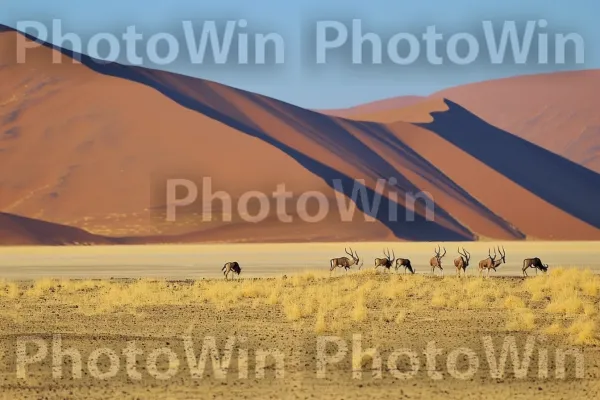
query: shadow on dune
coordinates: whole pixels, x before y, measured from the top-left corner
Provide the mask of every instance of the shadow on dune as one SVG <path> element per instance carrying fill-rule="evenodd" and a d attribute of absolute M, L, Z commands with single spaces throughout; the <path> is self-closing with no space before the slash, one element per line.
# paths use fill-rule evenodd
<path fill-rule="evenodd" d="M 284 143 L 258 127 L 256 123 L 241 111 L 232 106 L 228 100 L 218 95 L 209 82 L 176 74 L 113 63 L 106 63 L 69 50 L 55 47 L 52 44 L 40 41 L 30 35 L 19 32 L 30 40 L 34 40 L 71 58 L 76 58 L 83 65 L 98 73 L 132 81 L 151 87 L 182 106 L 210 117 L 246 134 L 260 139 L 284 152 L 293 158 L 305 168 L 321 178 L 334 190 L 339 189 L 334 186 L 334 181 L 340 182 L 345 196 L 352 200 L 353 187 L 360 185 L 352 178 Z M 399 190 L 418 192 L 417 188 L 397 171 L 387 162 L 335 122 L 333 118 L 283 103 L 277 102 L 304 113 L 301 118 L 296 119 L 286 116 L 285 122 L 292 125 L 305 136 L 326 149 L 347 158 L 358 166 L 371 177 L 397 178 Z M 374 217 L 386 226 L 397 238 L 416 241 L 467 241 L 476 239 L 475 235 L 457 221 L 447 212 L 436 205 L 435 214 L 445 220 L 446 227 L 435 221 L 427 221 L 423 215 L 414 213 L 414 221 L 389 221 L 390 199 L 380 195 L 380 207 L 372 214 L 370 207 L 377 195 L 372 189 L 363 187 L 367 195 L 367 205 L 359 195 L 355 201 L 357 207 L 366 214 Z M 252 99 L 255 103 L 269 101 L 264 97 L 237 89 L 227 88 L 237 94 Z M 406 215 L 406 208 L 397 204 L 398 216 Z M 220 103 L 217 108 L 214 103 Z"/>
<path fill-rule="evenodd" d="M 549 203 L 596 228 L 600 228 L 600 213 L 598 209 L 600 202 L 600 175 L 569 160 L 487 123 L 456 103 L 443 99 L 449 108 L 448 112 L 432 112 L 434 122 L 415 124 L 431 131 L 463 150 L 522 187 Z M 493 184 L 489 190 L 494 190 Z M 515 202 L 520 201 L 516 197 Z"/>
<path fill-rule="evenodd" d="M 407 167 L 414 169 L 423 179 L 427 180 L 430 184 L 442 189 L 444 193 L 474 210 L 480 215 L 500 228 L 507 234 L 516 239 L 525 239 L 526 235 L 513 226 L 507 221 L 489 209 L 451 179 L 443 172 L 437 168 L 414 150 L 403 141 L 391 133 L 388 129 L 381 125 L 377 125 L 372 129 L 367 129 L 372 137 L 381 143 L 387 148 L 394 152 L 396 157 Z M 374 125 L 373 123 L 363 122 L 359 124 Z"/>

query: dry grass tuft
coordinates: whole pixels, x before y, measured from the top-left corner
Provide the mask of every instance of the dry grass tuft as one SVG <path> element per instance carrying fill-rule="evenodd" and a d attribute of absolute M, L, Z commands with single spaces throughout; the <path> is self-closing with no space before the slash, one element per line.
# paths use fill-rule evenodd
<path fill-rule="evenodd" d="M 559 322 L 554 322 L 553 324 L 546 328 L 543 332 L 549 335 L 560 335 L 564 333 L 565 329 L 563 325 Z"/>
<path fill-rule="evenodd" d="M 508 318 L 506 324 L 506 329 L 510 331 L 522 331 L 529 332 L 535 330 L 535 315 L 531 310 L 520 308 L 511 311 L 508 315 Z"/>
<path fill-rule="evenodd" d="M 585 345 L 596 345 L 600 343 L 599 336 L 598 321 L 595 321 L 586 317 L 580 317 L 571 324 L 567 329 L 570 341 L 574 344 Z"/>
<path fill-rule="evenodd" d="M 3 280 L 4 281 L 0 281 L 0 298 L 4 298 L 13 299 L 17 298 L 19 296 L 20 292 L 19 286 L 14 282 L 11 282 Z"/>
<path fill-rule="evenodd" d="M 316 318 L 315 327 L 315 333 L 322 333 L 326 332 L 327 328 L 327 326 L 325 318 L 325 314 L 321 311 L 317 314 Z"/>

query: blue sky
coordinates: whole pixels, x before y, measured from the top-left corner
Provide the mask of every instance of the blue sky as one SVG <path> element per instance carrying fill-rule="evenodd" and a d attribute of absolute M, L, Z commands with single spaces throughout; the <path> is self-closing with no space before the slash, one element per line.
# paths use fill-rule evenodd
<path fill-rule="evenodd" d="M 418 1 L 394 0 L 305 0 L 301 1 L 263 0 L 222 0 L 211 2 L 200 0 L 175 0 L 160 2 L 136 0 L 71 1 L 59 0 L 0 0 L 3 10 L 0 23 L 15 27 L 18 21 L 30 20 L 42 22 L 50 29 L 52 19 L 60 18 L 64 32 L 74 32 L 85 38 L 100 32 L 109 32 L 119 36 L 132 24 L 146 38 L 156 33 L 167 32 L 183 38 L 181 21 L 192 20 L 200 33 L 203 21 L 246 19 L 249 27 L 263 33 L 276 32 L 285 39 L 285 65 L 218 65 L 192 64 L 183 57 L 175 63 L 160 68 L 216 81 L 273 97 L 305 107 L 316 108 L 339 108 L 400 95 L 426 95 L 450 86 L 499 77 L 567 69 L 600 68 L 600 26 L 597 22 L 598 7 L 595 0 L 561 1 L 537 0 L 422 0 Z M 486 49 L 480 46 L 481 59 L 469 65 L 455 65 L 446 61 L 444 65 L 430 65 L 424 62 L 417 62 L 411 65 L 398 65 L 388 61 L 381 65 L 353 65 L 348 52 L 333 54 L 326 65 L 315 65 L 314 60 L 315 45 L 314 34 L 316 21 L 335 20 L 349 23 L 353 19 L 362 19 L 363 33 L 374 32 L 380 36 L 384 44 L 394 33 L 407 32 L 420 36 L 428 26 L 435 25 L 446 41 L 449 36 L 458 32 L 480 33 L 483 19 L 497 24 L 510 19 L 522 25 L 525 21 L 544 19 L 549 23 L 546 32 L 576 33 L 583 37 L 585 45 L 585 63 L 564 65 L 514 64 L 491 65 L 485 55 Z M 365 61 L 370 58 L 370 48 L 364 45 Z M 48 40 L 55 43 L 51 35 Z"/>

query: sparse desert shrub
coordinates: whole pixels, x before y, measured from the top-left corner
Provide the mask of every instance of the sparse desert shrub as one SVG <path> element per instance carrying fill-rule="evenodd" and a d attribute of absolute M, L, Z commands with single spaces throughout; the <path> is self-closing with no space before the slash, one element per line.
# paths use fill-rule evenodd
<path fill-rule="evenodd" d="M 584 270 L 576 268 L 555 268 L 546 275 L 537 276 L 526 280 L 523 287 L 532 294 L 534 300 L 539 300 L 547 296 L 553 296 L 577 293 L 585 296 L 596 297 L 600 294 L 600 277 L 594 274 L 588 269 Z"/>
<path fill-rule="evenodd" d="M 559 322 L 554 322 L 554 323 L 545 329 L 544 328 L 544 333 L 551 335 L 559 335 L 563 333 L 564 333 L 565 329 L 561 323 Z"/>
<path fill-rule="evenodd" d="M 299 320 L 302 316 L 301 308 L 297 305 L 299 304 L 291 303 L 284 303 L 284 312 L 286 316 L 287 319 L 291 321 L 295 321 Z"/>
<path fill-rule="evenodd" d="M 598 306 L 593 304 L 587 303 L 588 304 L 584 304 L 583 311 L 584 314 L 589 317 L 593 317 L 597 315 L 598 313 Z"/>
<path fill-rule="evenodd" d="M 278 285 L 274 287 L 273 287 L 270 292 L 266 299 L 266 304 L 269 305 L 274 305 L 278 303 L 279 302 L 282 295 L 282 291 L 281 287 Z"/>
<path fill-rule="evenodd" d="M 8 281 L 1 281 L 0 284 L 0 298 L 5 297 L 9 299 L 13 299 L 19 296 L 20 292 L 20 289 L 18 284 L 14 282 Z"/>
<path fill-rule="evenodd" d="M 514 295 L 508 295 L 504 300 L 503 304 L 505 308 L 510 309 L 518 309 L 525 308 L 525 302 L 520 298 Z"/>
<path fill-rule="evenodd" d="M 510 311 L 506 324 L 506 329 L 510 331 L 532 331 L 535 327 L 535 317 L 534 313 L 530 310 L 526 309 L 516 309 Z"/>
<path fill-rule="evenodd" d="M 243 281 L 240 286 L 241 293 L 241 297 L 246 298 L 251 298 L 253 299 L 265 296 L 266 289 L 262 283 L 258 281 Z"/>
<path fill-rule="evenodd" d="M 468 298 L 467 301 L 468 309 L 482 309 L 489 308 L 490 306 L 490 302 L 482 295 L 475 295 L 475 296 Z"/>
<path fill-rule="evenodd" d="M 587 344 L 598 344 L 599 340 L 598 323 L 595 321 L 586 317 L 581 317 L 573 322 L 567 329 L 569 336 L 569 340 L 574 344 L 584 345 Z"/>
<path fill-rule="evenodd" d="M 431 303 L 431 305 L 435 307 L 446 307 L 448 304 L 448 300 L 444 291 L 440 290 L 435 290 L 432 296 Z"/>
<path fill-rule="evenodd" d="M 109 285 L 108 281 L 104 280 L 73 280 L 63 279 L 58 282 L 58 286 L 60 287 L 60 294 L 75 294 L 85 292 L 93 292 L 99 289 L 105 288 Z"/>
<path fill-rule="evenodd" d="M 600 298 L 600 277 L 591 273 L 589 270 L 584 271 L 585 276 L 581 278 L 581 289 L 584 294 L 591 297 Z"/>
<path fill-rule="evenodd" d="M 551 301 L 546 308 L 546 311 L 554 313 L 577 314 L 583 312 L 584 308 L 584 303 L 581 299 L 576 292 L 561 292 L 554 298 Z"/>
<path fill-rule="evenodd" d="M 315 325 L 315 333 L 322 333 L 326 331 L 327 330 L 327 326 L 325 318 L 325 313 L 321 311 L 320 310 L 317 314 Z"/>
<path fill-rule="evenodd" d="M 25 296 L 32 297 L 40 297 L 46 295 L 52 294 L 56 289 L 58 285 L 59 281 L 55 279 L 44 278 L 34 282 L 32 286 L 24 292 Z"/>
<path fill-rule="evenodd" d="M 352 313 L 352 319 L 357 322 L 360 322 L 365 320 L 367 316 L 367 309 L 365 305 L 365 300 L 364 295 L 360 295 L 356 298 L 356 302 Z"/>

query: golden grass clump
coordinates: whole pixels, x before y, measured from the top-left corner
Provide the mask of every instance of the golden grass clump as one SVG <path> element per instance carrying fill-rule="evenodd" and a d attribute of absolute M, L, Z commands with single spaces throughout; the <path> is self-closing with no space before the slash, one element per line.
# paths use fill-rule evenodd
<path fill-rule="evenodd" d="M 3 280 L 1 281 L 0 282 L 0 298 L 4 297 L 10 299 L 14 299 L 19 296 L 20 290 L 20 289 L 17 283 L 9 281 Z"/>
<path fill-rule="evenodd" d="M 25 296 L 30 297 L 40 297 L 51 294 L 56 290 L 59 284 L 59 280 L 47 278 L 43 278 L 34 282 L 30 288 L 24 292 Z"/>
<path fill-rule="evenodd" d="M 286 316 L 289 321 L 295 321 L 299 320 L 302 316 L 302 312 L 300 306 L 297 304 L 291 302 L 288 302 L 284 303 L 284 312 Z"/>
<path fill-rule="evenodd" d="M 600 295 L 600 277 L 592 273 L 589 269 L 583 270 L 575 268 L 554 268 L 546 275 L 541 275 L 525 281 L 524 286 L 531 294 L 534 300 L 540 300 L 550 296 L 565 295 L 574 293 L 578 293 L 584 296 L 598 298 Z"/>
<path fill-rule="evenodd" d="M 327 326 L 325 318 L 325 314 L 321 311 L 317 314 L 316 318 L 315 327 L 315 333 L 322 333 L 326 332 L 327 328 Z"/>
<path fill-rule="evenodd" d="M 546 328 L 545 328 L 543 332 L 549 335 L 558 335 L 562 334 L 566 331 L 565 330 L 564 326 L 560 323 L 558 322 L 554 322 L 554 323 Z"/>
<path fill-rule="evenodd" d="M 535 329 L 535 317 L 534 313 L 530 310 L 522 308 L 512 310 L 508 315 L 508 318 L 506 324 L 506 329 L 510 331 L 531 331 Z"/>
<path fill-rule="evenodd" d="M 599 335 L 598 322 L 586 317 L 580 317 L 571 324 L 566 330 L 569 335 L 570 341 L 575 344 L 586 345 L 595 345 L 600 343 Z"/>
<path fill-rule="evenodd" d="M 365 305 L 365 296 L 361 294 L 357 297 L 352 314 L 352 319 L 357 322 L 361 322 L 365 320 L 367 316 L 367 309 Z"/>
<path fill-rule="evenodd" d="M 574 314 L 578 314 L 584 312 L 584 302 L 579 296 L 577 292 L 570 293 L 568 292 L 561 292 L 555 297 L 551 299 L 550 303 L 546 306 L 546 311 L 553 313 Z"/>
<path fill-rule="evenodd" d="M 525 303 L 521 298 L 511 294 L 506 297 L 503 302 L 504 307 L 508 309 L 522 309 L 526 307 Z"/>

